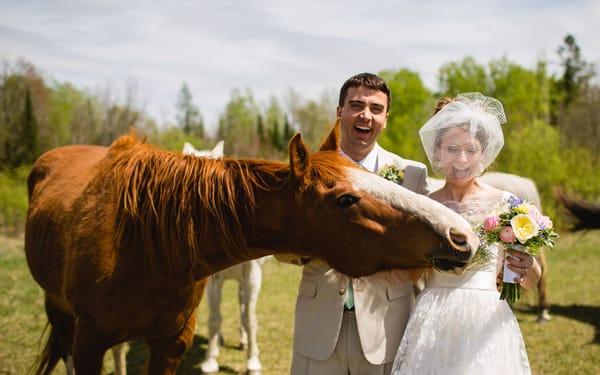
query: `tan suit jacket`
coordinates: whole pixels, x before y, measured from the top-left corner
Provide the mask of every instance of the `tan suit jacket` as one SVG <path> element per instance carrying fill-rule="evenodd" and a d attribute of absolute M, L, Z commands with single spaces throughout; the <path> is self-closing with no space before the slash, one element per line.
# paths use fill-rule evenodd
<path fill-rule="evenodd" d="M 362 348 L 366 358 L 371 363 L 377 365 L 393 361 L 407 322 L 414 301 L 412 284 L 407 271 L 394 271 L 381 273 L 358 279 L 352 279 L 357 325 Z M 335 348 L 341 327 L 345 294 L 350 278 L 337 272 L 324 262 L 319 260 L 314 260 L 304 266 L 296 305 L 294 343 L 294 352 L 315 360 L 325 360 L 331 356 Z M 377 170 L 393 163 L 405 171 L 403 186 L 418 193 L 427 194 L 427 170 L 423 164 L 402 158 L 379 147 L 377 165 Z"/>

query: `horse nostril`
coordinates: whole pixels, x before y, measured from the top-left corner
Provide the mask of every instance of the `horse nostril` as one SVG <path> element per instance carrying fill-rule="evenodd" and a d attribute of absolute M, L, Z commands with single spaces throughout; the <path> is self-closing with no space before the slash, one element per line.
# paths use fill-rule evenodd
<path fill-rule="evenodd" d="M 467 245 L 467 236 L 454 230 L 454 228 L 451 228 L 449 232 L 450 238 L 451 241 L 456 245 L 462 247 L 466 245 Z"/>

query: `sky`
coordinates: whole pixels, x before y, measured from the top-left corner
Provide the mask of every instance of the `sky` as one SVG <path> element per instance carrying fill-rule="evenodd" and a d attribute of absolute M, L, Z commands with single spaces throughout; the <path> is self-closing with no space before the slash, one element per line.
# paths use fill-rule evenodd
<path fill-rule="evenodd" d="M 437 90 L 437 73 L 441 65 L 471 55 L 481 64 L 503 57 L 527 67 L 533 67 L 540 57 L 549 61 L 549 68 L 554 71 L 559 69 L 557 49 L 567 33 L 574 34 L 585 59 L 600 67 L 600 0 L 549 1 L 535 0 L 476 1 L 398 0 L 341 1 L 311 0 L 294 1 L 274 0 L 155 1 L 92 1 L 0 0 L 0 58 L 12 62 L 21 57 L 34 64 L 48 78 L 62 82 L 66 81 L 91 92 L 109 88 L 117 94 L 134 86 L 136 104 L 161 123 L 174 122 L 177 95 L 183 83 L 187 83 L 208 127 L 214 127 L 234 88 L 250 88 L 258 103 L 265 106 L 270 96 L 283 98 L 291 87 L 307 99 L 316 99 L 325 91 L 336 92 L 346 79 L 356 73 L 405 68 L 417 71 L 429 89 Z"/>

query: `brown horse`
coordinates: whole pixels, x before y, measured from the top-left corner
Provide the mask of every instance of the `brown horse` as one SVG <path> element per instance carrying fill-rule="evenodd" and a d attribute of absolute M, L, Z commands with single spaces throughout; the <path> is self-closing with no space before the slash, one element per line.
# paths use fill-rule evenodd
<path fill-rule="evenodd" d="M 143 338 L 151 349 L 146 370 L 152 374 L 174 374 L 194 335 L 195 315 L 208 275 L 235 264 L 273 253 L 288 252 L 323 259 L 340 272 L 357 277 L 395 268 L 409 268 L 434 264 L 441 268 L 464 266 L 478 246 L 478 241 L 465 220 L 445 207 L 361 169 L 338 152 L 339 140 L 337 126 L 324 143 L 320 152 L 310 154 L 298 133 L 291 141 L 289 163 L 258 160 L 204 159 L 163 151 L 128 136 L 119 138 L 110 148 L 76 145 L 50 150 L 36 161 L 28 180 L 29 200 L 26 228 L 25 249 L 29 267 L 34 278 L 44 290 L 50 333 L 37 368 L 37 373 L 50 373 L 60 359 L 72 359 L 77 374 L 100 374 L 105 350 L 118 343 Z"/>
<path fill-rule="evenodd" d="M 556 195 L 559 200 L 567 210 L 573 220 L 573 230 L 576 231 L 590 229 L 600 229 L 600 204 L 596 203 L 595 204 L 581 199 L 570 197 L 564 193 L 565 192 L 557 188 Z"/>

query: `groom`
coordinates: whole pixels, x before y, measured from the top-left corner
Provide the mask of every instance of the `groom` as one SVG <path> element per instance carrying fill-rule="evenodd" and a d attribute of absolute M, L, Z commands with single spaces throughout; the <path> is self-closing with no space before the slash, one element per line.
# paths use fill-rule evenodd
<path fill-rule="evenodd" d="M 337 273 L 327 264 L 319 260 L 313 260 L 304 265 L 296 304 L 293 354 L 291 375 L 325 374 L 329 375 L 364 374 L 389 374 L 414 301 L 412 285 L 408 271 L 381 272 L 372 276 L 356 279 Z M 375 172 L 393 163 L 404 171 L 403 186 L 418 193 L 427 194 L 427 170 L 424 164 L 402 158 L 385 150 L 375 141 L 386 126 L 391 98 L 389 88 L 383 79 L 371 73 L 362 73 L 349 78 L 341 87 L 336 116 L 340 122 L 341 140 L 341 150 L 346 156 L 370 171 Z"/>

